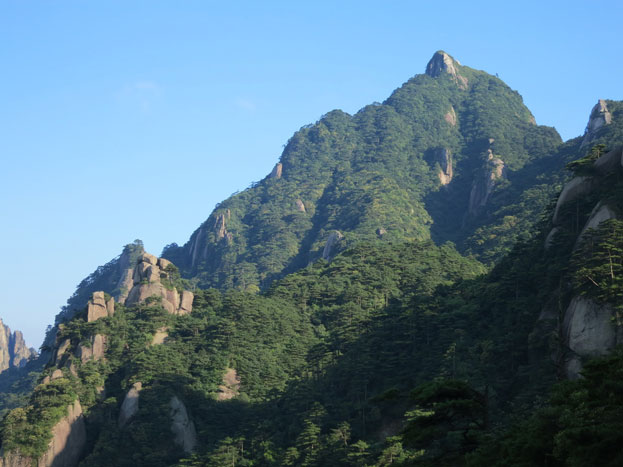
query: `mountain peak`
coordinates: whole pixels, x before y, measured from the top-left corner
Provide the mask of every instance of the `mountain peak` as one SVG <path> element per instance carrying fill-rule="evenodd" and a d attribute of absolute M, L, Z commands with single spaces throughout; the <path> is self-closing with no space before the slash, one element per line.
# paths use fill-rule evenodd
<path fill-rule="evenodd" d="M 432 57 L 428 63 L 425 74 L 434 78 L 446 73 L 451 75 L 461 89 L 466 89 L 467 87 L 468 80 L 459 73 L 458 69 L 461 65 L 459 61 L 455 59 L 443 51 L 439 50 Z"/>

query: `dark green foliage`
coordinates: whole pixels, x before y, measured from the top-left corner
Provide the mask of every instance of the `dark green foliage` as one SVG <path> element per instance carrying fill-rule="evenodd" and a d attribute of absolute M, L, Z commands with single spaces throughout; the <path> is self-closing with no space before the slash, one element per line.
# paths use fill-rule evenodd
<path fill-rule="evenodd" d="M 447 74 L 432 78 L 426 75 L 415 76 L 397 90 L 382 104 L 367 106 L 352 116 L 338 110 L 327 113 L 315 124 L 302 128 L 288 141 L 280 160 L 283 170 L 281 178 L 267 178 L 222 202 L 184 247 L 169 245 L 162 254 L 177 264 L 185 277 L 196 277 L 202 287 L 234 288 L 245 290 L 250 286 L 265 289 L 273 280 L 307 265 L 321 256 L 328 236 L 336 229 L 346 237 L 330 255 L 363 241 L 407 241 L 434 238 L 439 245 L 449 240 L 490 262 L 497 260 L 520 238 L 524 238 L 555 189 L 555 181 L 545 171 L 561 166 L 561 156 L 553 155 L 561 140 L 554 129 L 535 125 L 520 96 L 498 79 L 485 73 L 457 65 L 470 84 L 464 90 Z M 465 215 L 472 185 L 486 165 L 488 147 L 505 162 L 507 177 L 496 188 L 486 209 L 466 219 Z M 444 148 L 450 151 L 454 177 L 449 186 L 441 187 L 439 177 L 440 165 L 434 154 Z"/>

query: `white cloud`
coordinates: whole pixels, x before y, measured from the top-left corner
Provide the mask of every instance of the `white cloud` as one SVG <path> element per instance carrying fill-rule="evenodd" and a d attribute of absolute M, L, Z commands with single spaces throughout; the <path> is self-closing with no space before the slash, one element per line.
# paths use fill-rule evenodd
<path fill-rule="evenodd" d="M 117 94 L 117 98 L 120 102 L 134 106 L 137 106 L 141 111 L 146 113 L 150 112 L 153 106 L 163 93 L 163 89 L 157 82 L 150 80 L 140 80 L 123 86 L 121 90 Z"/>
<path fill-rule="evenodd" d="M 235 99 L 234 104 L 239 108 L 246 111 L 252 112 L 256 110 L 256 104 L 252 101 L 248 99 L 240 97 L 239 97 Z"/>

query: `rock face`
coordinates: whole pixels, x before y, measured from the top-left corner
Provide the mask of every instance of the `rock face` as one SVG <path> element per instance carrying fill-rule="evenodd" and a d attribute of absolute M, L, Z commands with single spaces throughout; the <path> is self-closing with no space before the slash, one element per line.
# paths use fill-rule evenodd
<path fill-rule="evenodd" d="M 162 300 L 162 305 L 170 314 L 186 314 L 192 312 L 192 303 L 195 296 L 189 291 L 183 291 L 181 295 L 175 288 L 168 288 L 162 284 L 161 279 L 167 279 L 169 274 L 166 270 L 167 266 L 171 265 L 171 261 L 145 253 L 138 258 L 133 274 L 133 286 L 126 300 L 126 305 L 130 305 L 143 302 L 150 297 L 160 297 Z"/>
<path fill-rule="evenodd" d="M 582 146 L 586 145 L 595 138 L 595 133 L 602 127 L 611 123 L 612 121 L 612 116 L 608 109 L 606 101 L 601 98 L 596 105 L 592 109 L 585 132 L 584 138 L 582 142 Z"/>
<path fill-rule="evenodd" d="M 19 330 L 12 333 L 9 327 L 3 324 L 0 318 L 0 372 L 12 367 L 22 367 L 32 358 L 36 356 L 35 350 L 27 347 L 22 334 Z"/>
<path fill-rule="evenodd" d="M 269 176 L 269 178 L 274 179 L 280 179 L 282 175 L 283 168 L 282 163 L 277 163 Z"/>
<path fill-rule="evenodd" d="M 219 386 L 219 390 L 217 400 L 221 401 L 230 400 L 238 395 L 241 383 L 240 379 L 237 374 L 236 370 L 232 368 L 228 368 L 222 379 L 223 384 Z"/>
<path fill-rule="evenodd" d="M 209 240 L 214 240 L 218 241 L 224 239 L 230 244 L 233 240 L 233 235 L 227 231 L 227 221 L 231 218 L 231 213 L 228 209 L 225 213 L 219 213 L 212 217 L 202 224 L 200 228 L 191 236 L 189 249 L 191 266 L 193 267 L 201 260 L 207 259 L 208 249 Z"/>
<path fill-rule="evenodd" d="M 168 336 L 168 327 L 162 327 L 158 329 L 157 329 L 152 339 L 151 343 L 152 347 L 154 345 L 158 345 L 163 344 L 166 340 Z"/>
<path fill-rule="evenodd" d="M 136 382 L 128 392 L 125 397 L 121 407 L 119 416 L 118 421 L 118 425 L 120 428 L 124 427 L 137 412 L 139 407 L 139 396 L 142 389 L 142 382 Z"/>
<path fill-rule="evenodd" d="M 615 148 L 607 153 L 603 155 L 595 161 L 593 165 L 596 173 L 603 176 L 616 171 L 620 170 L 623 165 L 623 145 Z"/>
<path fill-rule="evenodd" d="M 297 210 L 297 211 L 305 213 L 306 211 L 305 205 L 301 199 L 297 199 L 295 203 Z"/>
<path fill-rule="evenodd" d="M 426 75 L 433 77 L 437 77 L 445 73 L 449 74 L 457 84 L 459 88 L 465 90 L 468 86 L 468 82 L 467 78 L 461 75 L 458 70 L 460 63 L 443 51 L 436 52 L 428 63 L 426 69 Z"/>
<path fill-rule="evenodd" d="M 194 423 L 190 419 L 186 407 L 180 399 L 175 396 L 170 399 L 171 430 L 174 435 L 174 442 L 183 449 L 184 452 L 188 454 L 194 450 L 197 442 L 197 437 Z"/>
<path fill-rule="evenodd" d="M 328 260 L 332 257 L 333 249 L 344 237 L 339 231 L 336 230 L 331 233 L 327 239 L 322 255 L 322 259 Z"/>
<path fill-rule="evenodd" d="M 588 177 L 575 177 L 565 185 L 557 201 L 553 217 L 553 223 L 556 225 L 561 222 L 560 213 L 561 207 L 565 204 L 575 200 L 584 195 L 588 194 L 593 189 L 594 185 L 592 178 Z"/>
<path fill-rule="evenodd" d="M 105 335 L 97 334 L 91 337 L 90 346 L 80 344 L 76 352 L 76 356 L 81 359 L 81 362 L 84 363 L 91 360 L 97 361 L 103 358 L 105 354 L 107 340 Z"/>
<path fill-rule="evenodd" d="M 467 216 L 476 216 L 487 203 L 492 192 L 497 182 L 505 176 L 505 167 L 504 163 L 501 159 L 494 156 L 492 150 L 488 149 L 487 160 L 484 166 L 475 177 L 472 184 L 469 201 Z"/>
<path fill-rule="evenodd" d="M 90 322 L 95 321 L 103 317 L 113 316 L 114 312 L 114 298 L 111 297 L 107 302 L 105 299 L 105 295 L 103 291 L 98 291 L 93 293 L 92 299 L 88 301 L 87 310 L 87 321 Z"/>
<path fill-rule="evenodd" d="M 71 405 L 67 407 L 67 415 L 58 422 L 52 429 L 52 438 L 48 445 L 47 451 L 40 457 L 36 463 L 37 467 L 72 467 L 77 466 L 83 452 L 87 440 L 85 423 L 84 418 L 79 400 L 77 400 Z M 35 464 L 34 460 L 19 455 L 19 453 L 9 452 L 4 454 L 0 462 L 0 467 L 30 467 Z"/>
<path fill-rule="evenodd" d="M 606 204 L 599 202 L 593 209 L 588 219 L 576 241 L 575 247 L 579 246 L 583 239 L 586 233 L 590 229 L 594 229 L 598 227 L 600 223 L 610 219 L 617 219 L 618 215 L 616 211 L 611 207 Z"/>
<path fill-rule="evenodd" d="M 582 357 L 593 357 L 607 354 L 612 348 L 622 341 L 621 337 L 613 324 L 613 309 L 607 305 L 600 305 L 589 299 L 580 296 L 574 298 L 565 312 L 563 326 L 563 335 L 570 354 L 565 360 L 565 369 L 568 378 L 575 379 L 579 377 L 579 373 L 582 367 Z"/>
<path fill-rule="evenodd" d="M 444 115 L 444 118 L 446 122 L 453 126 L 456 126 L 457 121 L 457 117 L 455 112 L 454 107 L 451 106 L 449 111 Z"/>
<path fill-rule="evenodd" d="M 451 151 L 446 148 L 439 148 L 435 153 L 435 161 L 439 163 L 441 169 L 438 174 L 439 179 L 442 185 L 445 186 L 449 184 L 452 179 L 453 175 L 452 158 Z"/>

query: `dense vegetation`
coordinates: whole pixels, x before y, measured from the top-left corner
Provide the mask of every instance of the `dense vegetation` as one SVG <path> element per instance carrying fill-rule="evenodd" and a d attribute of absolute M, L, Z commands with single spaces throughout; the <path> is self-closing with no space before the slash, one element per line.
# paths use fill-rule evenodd
<path fill-rule="evenodd" d="M 282 177 L 268 177 L 221 203 L 185 246 L 170 245 L 162 254 L 181 268 L 185 276 L 197 278 L 202 287 L 235 288 L 267 288 L 272 280 L 305 266 L 320 257 L 330 232 L 337 230 L 346 236 L 337 247 L 338 251 L 363 241 L 404 241 L 434 239 L 439 244 L 449 241 L 490 263 L 509 251 L 516 239 L 527 236 L 534 221 L 556 190 L 564 157 L 552 157 L 561 140 L 554 129 L 537 125 L 519 95 L 494 76 L 455 64 L 469 82 L 469 89 L 461 89 L 447 72 L 436 77 L 417 75 L 395 91 L 384 103 L 368 105 L 352 116 L 338 110 L 327 113 L 316 123 L 300 129 L 288 142 L 281 157 Z M 488 149 L 505 163 L 506 176 L 495 187 L 489 203 L 482 209 L 466 214 L 473 184 L 486 175 Z M 437 154 L 443 149 L 448 151 L 454 179 L 443 187 L 438 176 L 441 169 Z"/>
<path fill-rule="evenodd" d="M 456 65 L 469 84 L 464 90 L 450 74 L 414 76 L 382 104 L 370 105 L 353 116 L 335 110 L 294 135 L 283 152 L 281 177 L 269 177 L 223 202 L 184 247 L 168 246 L 162 254 L 182 267 L 167 266 L 164 287 L 194 289 L 193 313 L 171 316 L 154 297 L 133 306 L 117 305 L 114 315 L 87 322 L 86 301 L 95 290 L 118 293 L 122 271 L 144 251 L 138 241 L 82 282 L 48 333 L 43 354 L 52 359 L 40 376 L 0 380 L 1 392 L 23 391 L 4 407 L 11 408 L 2 425 L 2 448 L 36 458 L 46 450 L 51 428 L 78 398 L 84 411 L 88 437 L 81 465 L 156 466 L 267 466 L 620 465 L 623 349 L 605 358 L 584 362 L 583 379 L 561 383 L 570 349 L 565 348 L 561 320 L 573 297 L 583 296 L 614 309 L 617 327 L 623 312 L 623 222 L 613 218 L 578 237 L 599 202 L 623 213 L 623 170 L 596 175 L 594 160 L 623 142 L 621 104 L 607 101 L 615 121 L 593 135 L 589 146 L 580 137 L 562 144 L 554 129 L 536 126 L 518 94 L 490 75 Z M 507 172 L 495 183 L 488 202 L 473 213 L 465 213 L 474 183 L 492 156 L 503 160 Z M 196 428 L 197 445 L 190 455 L 171 436 L 171 398 L 182 400 Z M 560 207 L 554 224 L 555 194 L 568 176 L 597 177 L 590 191 Z M 118 419 L 129 388 L 141 382 L 139 409 L 125 426 Z M 95 335 L 106 336 L 106 351 L 103 359 L 81 361 L 79 348 L 91 346 Z M 439 148 L 452 153 L 453 179 L 448 186 L 441 186 Z M 321 259 L 327 237 L 336 229 L 345 236 Z M 54 360 L 54 348 L 67 339 L 68 351 Z M 239 378 L 239 385 L 226 381 L 225 374 Z M 166 332 L 163 344 L 153 340 Z"/>

